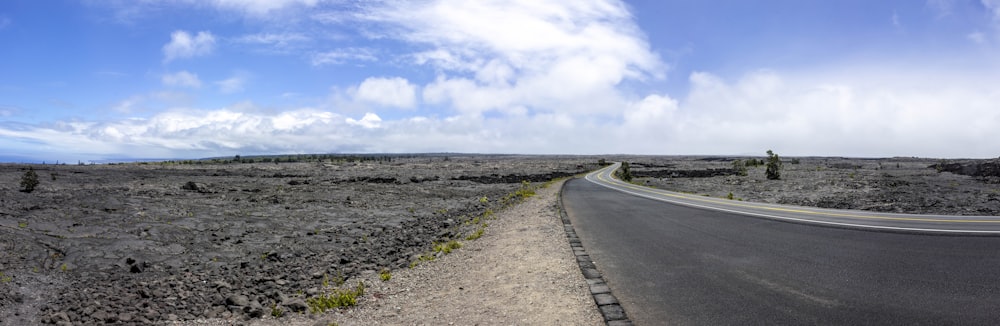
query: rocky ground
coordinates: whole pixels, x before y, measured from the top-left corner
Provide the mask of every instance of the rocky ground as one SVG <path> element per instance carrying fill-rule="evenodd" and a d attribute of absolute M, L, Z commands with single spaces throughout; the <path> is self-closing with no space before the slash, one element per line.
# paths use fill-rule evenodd
<path fill-rule="evenodd" d="M 629 157 L 635 182 L 659 188 L 726 198 L 732 194 L 733 200 L 739 200 L 831 208 L 865 210 L 883 212 L 956 215 L 1000 215 L 1000 160 L 949 160 L 910 158 L 864 159 L 814 157 L 794 158 L 782 158 L 781 180 L 768 180 L 765 175 L 765 166 L 748 167 L 746 176 L 737 175 L 733 167 L 733 160 L 748 161 L 749 157 Z M 754 160 L 765 160 L 763 156 Z"/>
<path fill-rule="evenodd" d="M 16 325 L 45 323 L 64 324 L 121 323 L 133 324 L 204 319 L 245 320 L 260 318 L 277 310 L 296 314 L 308 308 L 306 300 L 324 293 L 324 284 L 350 282 L 367 273 L 404 268 L 432 250 L 434 243 L 467 237 L 479 227 L 471 219 L 488 211 L 499 211 L 523 185 L 521 181 L 541 182 L 593 169 L 595 160 L 575 157 L 455 156 L 396 157 L 393 161 L 218 164 L 34 165 L 40 184 L 31 194 L 19 191 L 19 182 L 28 167 L 23 165 L 0 165 L 0 288 L 0 324 Z"/>
<path fill-rule="evenodd" d="M 528 201 L 529 206 L 511 206 L 527 180 L 535 187 L 553 178 L 567 176 L 596 168 L 597 157 L 431 155 L 360 161 L 339 159 L 299 163 L 186 162 L 83 166 L 33 165 L 40 182 L 35 192 L 20 192 L 19 181 L 30 166 L 0 164 L 0 325 L 42 324 L 257 323 L 270 324 L 343 322 L 347 324 L 436 324 L 440 322 L 498 324 L 599 323 L 585 294 L 581 297 L 578 269 L 559 244 L 558 226 L 544 225 L 552 209 L 550 200 Z M 741 200 L 890 212 L 972 215 L 1000 215 L 1000 160 L 979 160 L 784 158 L 781 180 L 766 180 L 763 166 L 749 167 L 745 177 L 733 170 L 733 160 L 747 161 L 748 157 L 607 157 L 608 161 L 629 161 L 636 182 L 667 189 Z M 349 288 L 362 279 L 370 288 L 359 300 L 361 307 L 311 315 L 308 300 L 331 292 L 333 287 Z M 433 251 L 434 243 L 462 240 L 467 246 L 449 257 Z M 487 223 L 494 223 L 495 233 L 485 232 L 482 242 L 463 241 Z M 395 281 L 379 283 L 379 271 L 392 271 Z M 509 219 L 485 221 L 492 214 L 515 214 Z M 441 260 L 424 264 L 430 255 Z"/>

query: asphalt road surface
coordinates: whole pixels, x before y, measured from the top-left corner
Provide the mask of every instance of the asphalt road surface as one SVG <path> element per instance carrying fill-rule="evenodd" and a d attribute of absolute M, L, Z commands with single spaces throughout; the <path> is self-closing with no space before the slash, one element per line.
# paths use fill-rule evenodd
<path fill-rule="evenodd" d="M 899 227 L 880 219 L 878 225 L 888 228 L 866 228 L 780 218 L 781 210 L 748 211 L 745 215 L 732 205 L 719 209 L 666 202 L 620 191 L 583 179 L 569 180 L 562 194 L 565 208 L 584 246 L 632 320 L 638 325 L 775 325 L 779 324 L 898 325 L 1000 325 L 1000 236 L 969 236 L 978 226 L 990 231 L 992 222 L 927 222 L 899 220 Z M 933 230 L 952 228 L 952 224 L 964 226 L 951 233 Z M 798 207 L 777 207 L 798 215 Z M 915 228 L 925 231 L 910 230 L 912 222 L 927 224 Z M 984 221 L 991 219 L 965 218 Z"/>

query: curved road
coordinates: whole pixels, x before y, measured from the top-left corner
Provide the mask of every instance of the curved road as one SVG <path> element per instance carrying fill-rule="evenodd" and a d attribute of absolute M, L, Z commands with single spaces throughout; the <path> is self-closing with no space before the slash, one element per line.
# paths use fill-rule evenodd
<path fill-rule="evenodd" d="M 972 236 L 997 234 L 1000 228 L 995 217 L 964 217 L 880 214 L 746 203 L 673 193 L 626 184 L 608 177 L 615 165 L 567 183 L 562 194 L 564 206 L 584 246 L 632 320 L 639 325 L 825 324 L 970 325 L 1000 323 L 1000 237 Z"/>

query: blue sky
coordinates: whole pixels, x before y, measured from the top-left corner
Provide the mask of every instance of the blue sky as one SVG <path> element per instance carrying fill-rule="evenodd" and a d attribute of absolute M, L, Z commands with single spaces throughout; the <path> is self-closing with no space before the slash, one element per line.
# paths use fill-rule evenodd
<path fill-rule="evenodd" d="M 188 158 L 254 154 L 340 152 L 465 152 L 547 154 L 762 154 L 767 148 L 784 155 L 858 156 L 998 157 L 1000 132 L 1000 19 L 999 0 L 857 1 L 614 1 L 610 0 L 560 1 L 136 0 L 31 1 L 7 0 L 0 7 L 0 160 L 64 161 L 142 158 Z"/>

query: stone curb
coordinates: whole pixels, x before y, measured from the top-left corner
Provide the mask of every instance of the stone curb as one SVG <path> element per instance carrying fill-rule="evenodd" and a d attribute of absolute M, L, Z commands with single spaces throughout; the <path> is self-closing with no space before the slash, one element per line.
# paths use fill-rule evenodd
<path fill-rule="evenodd" d="M 633 326 L 632 322 L 628 317 L 624 309 L 605 282 L 602 275 L 595 265 L 586 251 L 576 233 L 564 208 L 562 200 L 562 192 L 569 180 L 563 183 L 559 193 L 559 211 L 561 220 L 562 220 L 568 241 L 576 257 L 577 262 L 587 282 L 595 303 L 603 316 L 605 322 L 607 326 Z"/>

